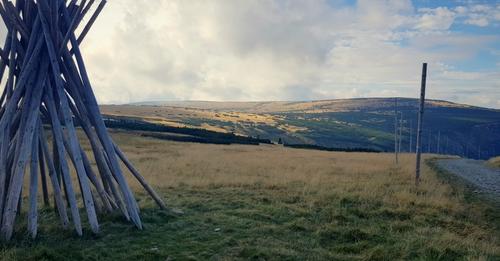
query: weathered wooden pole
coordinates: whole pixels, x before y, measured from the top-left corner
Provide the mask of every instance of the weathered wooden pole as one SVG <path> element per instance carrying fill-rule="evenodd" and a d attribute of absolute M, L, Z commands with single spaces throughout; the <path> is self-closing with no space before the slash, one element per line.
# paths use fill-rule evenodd
<path fill-rule="evenodd" d="M 14 232 L 16 218 L 21 211 L 22 191 L 29 191 L 28 206 L 28 231 L 33 238 L 37 236 L 38 218 L 38 188 L 40 184 L 45 206 L 49 206 L 49 191 L 48 186 L 52 186 L 52 196 L 63 227 L 73 225 L 77 234 L 82 236 L 83 230 L 80 206 L 84 207 L 91 230 L 96 234 L 99 230 L 98 215 L 114 211 L 121 211 L 125 219 L 133 222 L 138 228 L 142 228 L 138 205 L 121 169 L 120 161 L 124 162 L 127 167 L 160 207 L 167 208 L 160 197 L 132 165 L 111 139 L 99 110 L 79 47 L 106 4 L 106 0 L 102 0 L 86 25 L 80 30 L 79 26 L 85 15 L 96 1 L 58 0 L 17 0 L 14 5 L 11 0 L 1 0 L 0 5 L 0 15 L 6 25 L 8 33 L 4 45 L 0 50 L 0 82 L 5 83 L 0 99 L 0 237 L 4 240 L 10 240 Z M 77 127 L 81 127 L 90 144 L 98 170 L 94 171 L 77 134 Z M 29 189 L 23 188 L 28 165 Z M 52 133 L 52 140 L 49 145 L 45 129 Z M 75 32 L 81 32 L 78 37 Z"/>
<path fill-rule="evenodd" d="M 43 198 L 44 204 L 46 207 L 50 206 L 48 188 L 46 175 L 45 164 L 43 158 L 42 147 L 40 143 L 38 141 L 38 148 L 39 152 L 38 154 L 39 158 L 38 162 L 39 162 L 40 173 L 42 185 Z M 40 136 L 40 131 L 39 134 Z"/>
<path fill-rule="evenodd" d="M 420 182 L 421 168 L 421 163 L 422 141 L 422 132 L 424 116 L 425 98 L 426 87 L 427 73 L 427 63 L 424 63 L 422 71 L 421 87 L 420 98 L 420 104 L 418 118 L 417 140 L 416 149 L 416 171 L 415 182 L 418 187 Z"/>

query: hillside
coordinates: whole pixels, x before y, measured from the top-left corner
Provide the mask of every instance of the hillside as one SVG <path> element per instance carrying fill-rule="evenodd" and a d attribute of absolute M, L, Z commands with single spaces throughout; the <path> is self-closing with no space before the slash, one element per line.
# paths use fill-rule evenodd
<path fill-rule="evenodd" d="M 280 139 L 287 143 L 298 144 L 312 144 L 326 147 L 349 148 L 355 147 L 389 151 L 393 150 L 394 112 L 394 98 L 368 98 L 301 102 L 213 102 L 197 101 L 175 102 L 150 102 L 127 105 L 102 105 L 103 114 L 140 119 L 150 122 L 172 126 L 201 128 L 221 132 L 228 132 L 265 139 L 270 139 L 276 142 Z M 429 100 L 427 104 L 423 137 L 424 152 L 453 154 L 475 158 L 489 158 L 500 153 L 500 110 L 483 108 L 437 100 Z M 408 151 L 415 143 L 415 134 L 417 122 L 418 99 L 399 98 L 399 108 L 403 116 L 403 138 L 402 145 L 403 151 Z"/>

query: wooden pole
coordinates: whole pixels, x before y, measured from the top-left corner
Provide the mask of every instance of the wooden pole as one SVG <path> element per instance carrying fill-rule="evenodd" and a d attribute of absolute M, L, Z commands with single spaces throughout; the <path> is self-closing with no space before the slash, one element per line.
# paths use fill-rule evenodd
<path fill-rule="evenodd" d="M 104 150 L 108 158 L 112 172 L 120 188 L 126 204 L 130 217 L 139 229 L 142 229 L 142 223 L 139 218 L 138 211 L 135 200 L 133 197 L 129 187 L 125 180 L 119 165 L 113 144 L 102 119 L 97 102 L 93 93 L 83 60 L 79 48 L 78 43 L 74 35 L 71 35 L 70 38 L 73 48 L 78 67 L 85 87 L 81 90 L 82 96 L 86 102 L 86 105 L 89 110 L 90 114 L 93 118 L 94 127 L 101 141 L 102 141 Z M 67 13 L 64 17 L 68 19 Z M 63 12 L 68 10 L 63 9 Z"/>
<path fill-rule="evenodd" d="M 47 138 L 45 135 L 41 124 L 39 124 L 40 142 L 48 170 L 48 174 L 52 184 L 55 204 L 54 204 L 59 213 L 59 214 L 63 228 L 67 228 L 69 224 L 69 219 L 67 214 L 66 205 L 64 204 L 64 200 L 62 196 L 61 186 L 60 186 L 57 173 L 52 159 L 50 155 L 49 149 L 47 143 Z"/>
<path fill-rule="evenodd" d="M 50 206 L 49 196 L 48 192 L 48 188 L 46 176 L 45 164 L 43 160 L 42 147 L 42 145 L 38 142 L 39 151 L 38 156 L 39 154 L 39 163 L 40 173 L 42 185 L 43 198 L 44 204 L 46 207 Z"/>
<path fill-rule="evenodd" d="M 115 143 L 115 148 L 116 152 L 119 157 L 127 167 L 134 176 L 146 190 L 155 201 L 158 205 L 159 207 L 163 209 L 168 209 L 163 201 L 156 193 L 152 188 L 139 173 L 131 163 L 126 157 L 124 153 L 120 150 L 118 146 L 117 147 Z"/>
<path fill-rule="evenodd" d="M 90 227 L 95 234 L 99 232 L 98 214 L 120 209 L 126 219 L 133 222 L 138 228 L 142 228 L 138 205 L 122 171 L 121 160 L 161 208 L 167 208 L 161 198 L 138 172 L 112 140 L 105 126 L 90 82 L 79 46 L 104 8 L 106 1 L 102 1 L 83 28 L 78 28 L 96 0 L 67 1 L 59 0 L 20 0 L 14 1 L 0 0 L 0 15 L 7 28 L 7 37 L 4 44 L 0 49 L 0 82 L 5 83 L 0 99 L 0 237 L 8 241 L 13 234 L 16 217 L 21 211 L 24 175 L 29 165 L 28 231 L 33 238 L 37 236 L 38 218 L 38 185 L 42 188 L 44 206 L 50 206 L 48 185 L 52 186 L 54 206 L 59 214 L 63 228 L 68 228 L 70 221 L 65 199 L 71 214 L 71 220 L 79 236 L 83 232 L 78 199 L 82 199 Z M 78 122 L 90 143 L 98 169 L 94 171 L 86 154 L 82 149 L 74 120 Z M 49 147 L 42 122 L 46 124 L 52 134 L 52 151 Z M 74 187 L 72 174 L 70 170 L 71 162 L 76 174 L 78 187 Z"/>
<path fill-rule="evenodd" d="M 44 103 L 47 108 L 50 115 L 53 128 L 52 127 L 53 137 L 53 143 L 55 146 L 55 150 L 54 155 L 56 155 L 59 160 L 60 165 L 59 165 L 61 173 L 62 179 L 66 193 L 66 197 L 71 210 L 72 217 L 76 232 L 80 235 L 82 235 L 82 231 L 80 215 L 78 210 L 76 198 L 73 189 L 72 181 L 69 172 L 69 167 L 66 161 L 61 159 L 65 159 L 65 150 L 64 146 L 63 139 L 62 127 L 57 114 L 53 96 L 51 91 L 46 93 Z"/>
<path fill-rule="evenodd" d="M 69 144 L 69 150 L 71 154 L 75 156 L 72 159 L 78 175 L 89 220 L 93 232 L 97 233 L 99 229 L 98 223 L 93 201 L 87 179 L 85 174 L 85 170 L 78 146 L 78 141 L 71 114 L 66 97 L 64 93 L 64 89 L 61 78 L 61 72 L 56 54 L 55 45 L 51 36 L 48 22 L 42 9 L 42 4 L 38 4 L 39 17 L 41 21 L 46 43 L 47 50 L 49 54 L 53 74 L 55 83 L 54 87 L 61 103 L 61 110 L 64 122 L 68 132 Z"/>
<path fill-rule="evenodd" d="M 37 221 L 38 217 L 37 208 L 37 200 L 38 178 L 39 157 L 38 152 L 39 152 L 38 148 L 39 140 L 38 134 L 39 135 L 37 128 L 35 126 L 35 132 L 33 138 L 33 143 L 30 168 L 30 186 L 29 201 L 28 224 L 28 229 L 33 239 L 36 238 L 37 232 Z"/>
<path fill-rule="evenodd" d="M 425 104 L 426 83 L 427 77 L 427 63 L 423 63 L 422 74 L 421 86 L 420 97 L 420 103 L 418 119 L 417 139 L 416 154 L 416 171 L 415 182 L 418 187 L 420 182 L 421 170 L 421 157 L 422 133 L 424 116 Z"/>
<path fill-rule="evenodd" d="M 37 112 L 41 102 L 41 98 L 45 84 L 46 70 L 47 66 L 43 66 L 43 62 L 39 69 L 35 87 L 30 87 L 34 89 L 29 107 L 26 114 L 26 124 L 19 143 L 18 156 L 16 160 L 15 167 L 10 185 L 8 190 L 4 212 L 3 214 L 2 227 L 0 231 L 2 238 L 8 241 L 11 239 L 14 227 L 14 221 L 17 211 L 17 206 L 20 199 L 20 193 L 22 189 L 22 183 L 27 160 L 29 154 L 35 128 L 37 117 L 39 116 Z"/>

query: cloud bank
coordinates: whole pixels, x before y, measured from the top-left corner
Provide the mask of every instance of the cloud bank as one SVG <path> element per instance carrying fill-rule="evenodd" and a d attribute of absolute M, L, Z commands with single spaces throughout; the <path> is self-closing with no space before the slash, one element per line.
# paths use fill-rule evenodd
<path fill-rule="evenodd" d="M 195 0 L 111 0 L 96 23 L 83 45 L 84 51 L 98 99 L 103 103 L 123 103 L 150 100 L 239 100 L 295 100 L 397 96 L 418 97 L 421 63 L 429 62 L 429 97 L 491 107 L 500 108 L 500 36 L 498 32 L 500 20 L 500 3 L 459 3 L 443 6 L 426 6 L 417 2 L 401 0 L 316 1 L 268 0 L 213 0 L 209 1 Z"/>

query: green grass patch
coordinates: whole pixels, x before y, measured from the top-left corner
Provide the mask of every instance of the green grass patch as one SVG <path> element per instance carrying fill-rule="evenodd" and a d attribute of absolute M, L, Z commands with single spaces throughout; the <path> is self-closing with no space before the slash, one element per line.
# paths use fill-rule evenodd
<path fill-rule="evenodd" d="M 430 206 L 421 205 L 409 208 L 390 205 L 378 198 L 363 198 L 353 195 L 331 193 L 311 198 L 300 193 L 302 188 L 300 184 L 281 187 L 264 187 L 260 185 L 239 187 L 219 187 L 196 189 L 186 186 L 162 190 L 163 194 L 173 207 L 180 208 L 186 213 L 180 217 L 158 209 L 145 195 L 139 195 L 145 229 L 141 232 L 118 216 L 108 216 L 100 219 L 102 232 L 98 235 L 92 235 L 88 227 L 83 238 L 79 238 L 71 231 L 65 231 L 60 228 L 58 219 L 52 209 L 45 209 L 42 213 L 39 236 L 36 240 L 28 240 L 24 219 L 16 232 L 14 240 L 0 248 L 2 260 L 169 260 L 260 260 L 394 260 L 398 259 L 415 260 L 464 260 L 471 258 L 500 259 L 499 247 L 476 249 L 466 241 L 470 231 L 475 233 L 494 222 L 488 219 L 480 220 L 473 218 L 466 212 L 447 213 Z M 498 243 L 498 239 L 486 234 L 484 239 L 490 243 Z"/>

